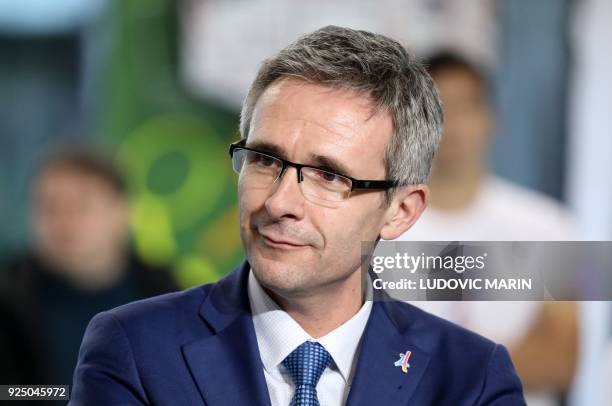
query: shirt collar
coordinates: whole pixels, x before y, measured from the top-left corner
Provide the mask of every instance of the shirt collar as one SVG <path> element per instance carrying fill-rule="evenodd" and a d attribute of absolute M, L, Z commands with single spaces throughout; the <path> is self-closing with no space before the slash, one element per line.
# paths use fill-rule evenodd
<path fill-rule="evenodd" d="M 326 335 L 317 339 L 312 338 L 288 313 L 281 309 L 265 291 L 257 280 L 252 270 L 249 274 L 248 285 L 248 294 L 251 307 L 254 326 L 263 365 L 267 373 L 273 373 L 290 353 L 305 341 L 315 341 L 320 343 L 331 355 L 339 371 L 346 382 L 350 383 L 354 364 L 359 347 L 360 340 L 372 308 L 372 292 L 371 283 L 367 283 L 367 298 L 361 308 L 353 317 L 337 328 Z"/>

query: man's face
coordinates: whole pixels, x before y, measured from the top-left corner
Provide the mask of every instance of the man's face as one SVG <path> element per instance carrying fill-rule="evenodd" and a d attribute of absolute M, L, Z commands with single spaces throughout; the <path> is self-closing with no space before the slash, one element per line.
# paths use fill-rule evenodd
<path fill-rule="evenodd" d="M 249 261 L 259 281 L 267 288 L 282 296 L 309 295 L 321 290 L 332 289 L 352 275 L 360 268 L 360 242 L 374 240 L 379 236 L 386 208 L 383 191 L 361 193 L 355 192 L 345 201 L 329 206 L 320 205 L 305 199 L 298 184 L 295 168 L 288 168 L 282 177 L 267 188 L 249 184 L 240 176 L 238 190 L 240 209 L 241 236 Z M 270 86 L 259 99 L 254 111 L 247 147 L 273 152 L 290 161 L 334 170 L 357 179 L 385 179 L 384 152 L 393 131 L 391 116 L 385 112 L 375 114 L 371 102 L 364 96 L 349 90 L 339 90 L 294 79 L 283 79 Z"/>
<path fill-rule="evenodd" d="M 74 168 L 52 167 L 42 173 L 36 184 L 34 192 L 34 210 L 33 223 L 38 252 L 48 263 L 69 276 L 80 277 L 100 270 L 103 263 L 116 256 L 124 249 L 128 233 L 127 205 L 123 198 L 105 181 L 95 175 L 79 172 Z"/>
<path fill-rule="evenodd" d="M 492 125 L 491 116 L 482 82 L 471 73 L 461 68 L 446 68 L 434 73 L 433 77 L 438 88 L 444 111 L 444 127 L 443 134 L 434 165 L 451 169 L 455 167 L 462 167 L 481 160 L 485 153 Z"/>

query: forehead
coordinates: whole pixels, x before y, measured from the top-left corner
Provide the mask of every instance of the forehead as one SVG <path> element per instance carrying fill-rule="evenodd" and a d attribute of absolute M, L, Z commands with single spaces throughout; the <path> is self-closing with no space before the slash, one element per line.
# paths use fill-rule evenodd
<path fill-rule="evenodd" d="M 485 82 L 474 73 L 465 68 L 459 67 L 448 67 L 432 73 L 432 77 L 436 83 L 442 97 L 455 94 L 456 93 L 462 94 L 469 93 L 486 93 Z"/>
<path fill-rule="evenodd" d="M 71 193 L 71 198 L 78 197 L 90 197 L 92 193 L 108 193 L 112 194 L 115 191 L 107 180 L 96 174 L 85 171 L 81 171 L 75 168 L 67 166 L 58 165 L 46 168 L 41 172 L 35 182 L 36 195 L 40 197 L 52 195 L 56 196 Z"/>
<path fill-rule="evenodd" d="M 274 83 L 266 89 L 255 106 L 248 142 L 249 145 L 260 143 L 273 144 L 289 159 L 308 164 L 311 156 L 322 156 L 339 161 L 354 172 L 348 175 L 370 177 L 384 175 L 384 153 L 393 132 L 392 120 L 389 113 L 378 111 L 368 96 L 349 89 L 340 89 L 306 82 L 298 79 L 288 78 Z"/>

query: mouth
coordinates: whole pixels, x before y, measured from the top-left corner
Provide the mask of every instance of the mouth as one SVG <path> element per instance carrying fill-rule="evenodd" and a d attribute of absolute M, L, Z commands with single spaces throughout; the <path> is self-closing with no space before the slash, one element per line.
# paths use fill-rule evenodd
<path fill-rule="evenodd" d="M 271 248 L 290 250 L 294 249 L 298 249 L 306 247 L 307 245 L 296 241 L 290 240 L 284 238 L 269 234 L 265 234 L 259 231 L 258 232 L 262 238 L 265 245 Z"/>

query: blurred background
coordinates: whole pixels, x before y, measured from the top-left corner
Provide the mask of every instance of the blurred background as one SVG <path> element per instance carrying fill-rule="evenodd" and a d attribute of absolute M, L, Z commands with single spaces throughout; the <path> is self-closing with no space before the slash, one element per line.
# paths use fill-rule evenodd
<path fill-rule="evenodd" d="M 227 152 L 228 143 L 236 139 L 239 108 L 260 62 L 302 34 L 331 23 L 391 35 L 423 59 L 443 49 L 460 56 L 483 74 L 487 101 L 495 118 L 486 148 L 486 166 L 492 174 L 536 193 L 564 209 L 573 224 L 573 240 L 610 240 L 612 236 L 612 57 L 612 3 L 606 0 L 315 0 L 304 2 L 273 0 L 0 0 L 0 264 L 0 318 L 0 355 L 7 360 L 0 383 L 68 383 L 83 329 L 92 314 L 134 299 L 214 281 L 231 271 L 242 259 L 234 178 Z M 612 319 L 608 302 L 587 302 L 578 304 L 578 358 L 570 385 L 555 391 L 553 404 L 598 405 L 612 404 L 610 330 Z M 52 356 L 16 357 L 14 348 L 48 348 Z"/>

